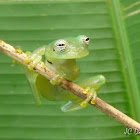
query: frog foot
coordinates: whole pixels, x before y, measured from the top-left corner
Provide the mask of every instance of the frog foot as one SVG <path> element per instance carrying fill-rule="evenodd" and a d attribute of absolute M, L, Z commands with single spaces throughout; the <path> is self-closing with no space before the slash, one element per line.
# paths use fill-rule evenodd
<path fill-rule="evenodd" d="M 96 99 L 97 95 L 95 90 L 92 88 L 91 90 L 90 87 L 86 87 L 88 88 L 84 89 L 83 93 L 86 94 L 87 94 L 87 98 L 82 102 L 80 104 L 84 109 L 88 104 L 88 103 L 91 99 L 91 104 L 95 104 L 96 103 Z M 88 95 L 88 93 L 89 93 L 89 94 Z"/>
<path fill-rule="evenodd" d="M 40 64 L 42 68 L 45 68 L 45 66 L 44 62 L 41 62 Z"/>
<path fill-rule="evenodd" d="M 26 54 L 28 58 L 23 61 L 27 64 L 28 64 L 32 62 L 34 60 L 31 60 L 31 52 L 28 51 L 24 53 Z"/>
<path fill-rule="evenodd" d="M 15 49 L 16 52 L 20 54 L 22 54 L 24 52 L 20 49 Z"/>
<path fill-rule="evenodd" d="M 60 85 L 64 79 L 63 76 L 61 76 L 57 74 L 57 75 L 53 77 L 50 81 L 51 84 L 54 85 Z"/>
<path fill-rule="evenodd" d="M 30 52 L 26 52 L 26 55 L 29 56 L 28 58 L 23 61 L 27 64 L 28 64 L 28 68 L 31 70 L 33 70 L 34 67 L 40 62 L 41 62 L 42 57 L 36 54 L 31 54 Z"/>
<path fill-rule="evenodd" d="M 24 53 L 28 56 L 27 57 L 31 56 L 31 52 L 28 51 Z"/>

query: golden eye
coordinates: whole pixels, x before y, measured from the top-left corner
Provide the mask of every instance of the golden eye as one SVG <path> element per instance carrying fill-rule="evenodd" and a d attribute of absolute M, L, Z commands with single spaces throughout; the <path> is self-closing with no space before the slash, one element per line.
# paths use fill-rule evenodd
<path fill-rule="evenodd" d="M 86 43 L 84 44 L 88 46 L 90 42 L 90 41 L 89 37 L 85 36 L 83 38 L 83 42 Z"/>
<path fill-rule="evenodd" d="M 55 43 L 55 48 L 53 49 L 57 52 L 62 52 L 66 50 L 68 46 L 67 42 L 63 40 L 59 40 Z"/>

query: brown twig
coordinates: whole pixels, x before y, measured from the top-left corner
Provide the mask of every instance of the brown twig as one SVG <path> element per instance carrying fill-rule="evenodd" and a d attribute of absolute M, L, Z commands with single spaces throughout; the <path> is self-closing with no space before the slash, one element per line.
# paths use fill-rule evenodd
<path fill-rule="evenodd" d="M 121 112 L 115 108 L 105 102 L 99 98 L 97 97 L 95 105 L 91 105 L 93 106 L 100 110 L 109 116 L 113 118 L 119 122 L 127 127 L 132 129 L 134 130 L 138 129 L 140 133 L 140 123 L 137 122 L 131 118 Z M 10 57 L 23 64 L 26 66 L 28 65 L 23 61 L 29 57 L 24 53 L 20 51 L 19 51 L 10 45 L 4 42 L 5 41 L 0 41 L 0 51 L 4 53 Z M 71 92 L 77 96 L 82 99 L 86 99 L 87 96 L 84 94 L 83 93 L 83 88 L 80 87 L 74 83 L 70 82 L 64 79 L 60 86 L 65 89 Z M 52 79 L 57 73 L 47 67 L 43 68 L 41 64 L 37 64 L 34 70 L 42 75 L 48 79 Z"/>

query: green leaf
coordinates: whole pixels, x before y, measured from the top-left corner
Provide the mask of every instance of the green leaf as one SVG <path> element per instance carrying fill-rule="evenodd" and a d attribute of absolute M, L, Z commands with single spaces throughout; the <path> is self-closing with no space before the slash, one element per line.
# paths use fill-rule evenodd
<path fill-rule="evenodd" d="M 102 99 L 129 116 L 140 122 L 140 114 L 139 110 L 140 104 L 140 74 L 139 70 L 140 66 L 140 49 L 139 44 L 140 30 L 139 26 L 140 22 L 140 14 L 139 10 L 140 2 L 137 0 L 129 0 L 125 1 L 121 0 L 88 0 L 84 1 L 79 1 L 18 1 L 0 2 L 0 39 L 16 47 L 19 47 L 25 51 L 31 51 L 56 39 L 83 34 L 89 36 L 91 40 L 90 51 L 90 55 L 84 58 L 78 60 L 81 70 L 81 79 L 99 74 L 103 74 L 106 78 L 107 82 L 103 89 L 98 93 L 98 97 Z M 124 135 L 125 127 L 108 116 L 91 106 L 85 109 L 76 112 L 64 113 L 60 110 L 60 106 L 65 102 L 52 102 L 44 99 L 44 106 L 38 108 L 36 105 L 29 86 L 22 69 L 16 64 L 12 64 L 12 59 L 0 53 L 0 140 L 81 140 L 107 140 L 111 139 L 118 140 L 125 140 L 140 139 L 133 134 L 129 136 Z M 129 9 L 125 8 L 132 5 Z"/>

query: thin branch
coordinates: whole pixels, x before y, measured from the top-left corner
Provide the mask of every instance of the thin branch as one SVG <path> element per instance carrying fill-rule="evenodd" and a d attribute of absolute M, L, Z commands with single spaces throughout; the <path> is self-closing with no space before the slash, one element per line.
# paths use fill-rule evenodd
<path fill-rule="evenodd" d="M 117 121 L 129 128 L 136 130 L 136 129 L 140 131 L 140 123 L 137 122 L 131 118 L 121 112 L 115 108 L 110 105 L 99 98 L 97 97 L 95 105 L 92 105 L 109 116 L 113 118 Z M 26 66 L 28 65 L 23 61 L 29 57 L 24 53 L 23 52 L 16 49 L 10 45 L 6 43 L 5 42 L 0 40 L 0 51 L 4 53 L 10 57 L 23 64 Z M 63 80 L 60 86 L 65 89 L 71 92 L 75 95 L 82 99 L 86 99 L 87 95 L 83 94 L 83 91 L 84 89 L 74 83 L 70 82 L 66 80 Z M 39 62 L 33 70 L 39 73 L 48 79 L 52 79 L 57 73 L 47 67 L 43 68 L 41 64 Z"/>

